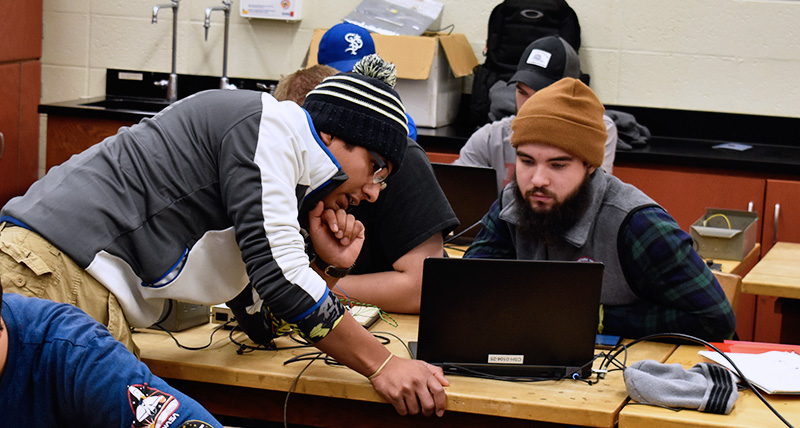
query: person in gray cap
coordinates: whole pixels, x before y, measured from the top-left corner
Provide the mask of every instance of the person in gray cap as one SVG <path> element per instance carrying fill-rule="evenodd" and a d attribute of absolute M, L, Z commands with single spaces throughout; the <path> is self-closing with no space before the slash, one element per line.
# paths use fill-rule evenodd
<path fill-rule="evenodd" d="M 152 117 L 119 132 L 52 169 L 22 196 L 12 199 L 0 211 L 0 275 L 7 291 L 75 304 L 109 328 L 111 334 L 136 352 L 129 326 L 146 327 L 158 322 L 170 299 L 209 305 L 230 301 L 251 288 L 271 316 L 283 320 L 314 346 L 369 379 L 377 393 L 402 413 L 443 414 L 446 402 L 443 385 L 449 384 L 438 367 L 394 355 L 355 320 L 329 288 L 349 272 L 365 240 L 364 225 L 346 210 L 364 201 L 376 201 L 387 178 L 401 169 L 407 146 L 408 131 L 403 102 L 388 83 L 395 75 L 376 70 L 374 75 L 343 73 L 327 78 L 306 96 L 303 109 L 294 102 L 279 102 L 268 94 L 255 91 L 204 91 L 179 101 Z"/>
<path fill-rule="evenodd" d="M 574 49 L 564 40 L 557 36 L 548 36 L 536 40 L 528 46 L 519 61 L 516 72 L 509 81 L 509 85 L 513 83 L 516 88 L 516 106 L 517 110 L 536 92 L 565 77 L 577 78 L 581 77 L 580 59 Z M 498 193 L 507 184 L 513 181 L 515 169 L 516 152 L 510 143 L 511 124 L 515 116 L 511 115 L 502 118 L 480 128 L 472 135 L 461 149 L 459 158 L 453 163 L 459 165 L 481 166 L 494 168 L 497 175 Z M 605 146 L 605 154 L 602 168 L 611 175 L 617 144 L 617 129 L 612 119 L 605 114 L 603 118 L 608 136 Z"/>

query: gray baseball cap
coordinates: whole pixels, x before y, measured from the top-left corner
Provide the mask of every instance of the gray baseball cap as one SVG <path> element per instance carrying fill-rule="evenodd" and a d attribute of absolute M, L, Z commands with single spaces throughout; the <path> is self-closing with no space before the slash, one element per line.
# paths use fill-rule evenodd
<path fill-rule="evenodd" d="M 571 46 L 563 39 L 557 36 L 548 36 L 536 40 L 527 47 L 519 61 L 516 73 L 509 79 L 509 84 L 519 82 L 524 83 L 536 91 L 540 90 L 565 77 L 580 78 L 581 74 L 579 56 Z"/>

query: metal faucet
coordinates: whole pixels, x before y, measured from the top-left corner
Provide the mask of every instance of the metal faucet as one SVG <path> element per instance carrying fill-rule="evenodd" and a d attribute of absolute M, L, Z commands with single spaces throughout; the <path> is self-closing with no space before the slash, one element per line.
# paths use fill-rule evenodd
<path fill-rule="evenodd" d="M 229 84 L 227 73 L 228 43 L 229 37 L 229 19 L 231 6 L 232 2 L 229 0 L 222 0 L 223 6 L 221 6 L 206 8 L 204 25 L 205 31 L 205 40 L 207 41 L 211 23 L 210 18 L 213 11 L 224 11 L 224 43 L 222 73 L 220 81 L 220 89 L 235 89 L 235 86 Z"/>
<path fill-rule="evenodd" d="M 171 103 L 177 100 L 177 84 L 176 61 L 177 31 L 179 0 L 171 0 L 172 3 L 153 6 L 152 21 L 153 25 L 157 23 L 157 16 L 160 9 L 165 8 L 171 8 L 173 13 L 172 54 L 172 67 L 169 79 L 166 83 L 167 89 L 167 100 Z M 161 81 L 156 83 L 158 86 L 163 86 L 165 82 Z"/>

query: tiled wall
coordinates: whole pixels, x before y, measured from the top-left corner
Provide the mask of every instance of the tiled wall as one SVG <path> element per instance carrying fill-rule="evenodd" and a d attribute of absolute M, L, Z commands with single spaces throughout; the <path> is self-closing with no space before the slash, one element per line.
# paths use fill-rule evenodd
<path fill-rule="evenodd" d="M 581 54 L 584 71 L 590 73 L 592 86 L 603 102 L 610 104 L 800 117 L 800 0 L 568 0 L 579 16 L 583 32 Z M 171 10 L 161 11 L 158 24 L 151 24 L 152 7 L 164 0 L 44 0 L 43 83 L 43 103 L 104 94 L 105 68 L 120 68 L 169 71 L 171 58 Z M 332 26 L 359 4 L 360 0 L 303 0 L 303 20 L 291 22 L 241 18 L 238 13 L 239 1 L 234 0 L 228 71 L 229 76 L 276 79 L 301 67 L 314 28 Z M 177 69 L 179 73 L 217 75 L 221 72 L 223 28 L 223 15 L 215 11 L 208 42 L 204 41 L 204 8 L 221 5 L 219 0 L 182 0 L 179 13 Z M 471 0 L 440 0 L 445 4 L 441 24 L 455 24 L 455 31 L 465 34 L 479 55 L 485 42 L 488 14 L 499 1 Z"/>

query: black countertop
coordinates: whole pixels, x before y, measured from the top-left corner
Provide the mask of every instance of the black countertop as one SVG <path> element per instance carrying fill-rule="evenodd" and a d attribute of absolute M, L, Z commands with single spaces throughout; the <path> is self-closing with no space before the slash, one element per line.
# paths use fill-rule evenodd
<path fill-rule="evenodd" d="M 793 118 L 724 113 L 607 105 L 607 109 L 621 111 L 633 114 L 638 123 L 647 126 L 653 136 L 649 138 L 645 147 L 628 150 L 617 149 L 615 163 L 626 163 L 695 167 L 756 173 L 773 176 L 778 175 L 800 176 L 800 119 Z M 456 153 L 478 127 L 461 116 L 455 124 L 435 129 L 418 128 L 418 142 L 428 150 L 450 153 Z M 738 143 L 750 146 L 748 150 L 740 151 L 713 147 L 725 143 Z"/>
<path fill-rule="evenodd" d="M 638 123 L 647 126 L 653 135 L 644 147 L 631 150 L 617 150 L 615 162 L 709 168 L 772 175 L 800 176 L 800 119 L 794 118 L 621 106 L 607 106 L 607 108 L 634 114 Z M 154 86 L 152 82 L 166 78 L 168 73 L 142 72 L 108 69 L 107 89 L 109 96 L 39 105 L 38 111 L 44 114 L 136 122 L 146 117 L 150 117 L 167 104 L 163 101 L 167 89 Z M 418 128 L 418 142 L 428 151 L 456 153 L 478 126 L 461 116 L 453 125 L 437 128 Z M 219 77 L 179 75 L 179 99 L 201 90 L 218 87 Z M 230 78 L 238 88 L 271 91 L 276 81 Z M 115 99 L 142 101 L 131 103 L 124 108 L 117 106 L 87 106 Z M 719 144 L 731 142 L 749 145 L 750 149 L 743 151 L 715 148 Z M 131 73 L 141 73 L 136 79 L 126 79 Z M 462 111 L 467 103 L 462 102 Z"/>
<path fill-rule="evenodd" d="M 170 104 L 166 101 L 167 87 L 156 82 L 166 82 L 170 73 L 115 69 L 106 69 L 106 96 L 42 104 L 38 108 L 39 113 L 77 117 L 138 122 L 143 118 L 152 116 Z M 178 100 L 201 91 L 220 88 L 220 76 L 211 76 L 178 74 Z M 271 93 L 278 81 L 274 80 L 229 77 L 229 83 L 240 89 L 258 90 Z"/>
<path fill-rule="evenodd" d="M 752 147 L 744 151 L 738 151 L 713 147 L 721 144 L 738 141 L 654 136 L 649 138 L 645 147 L 628 150 L 616 150 L 615 163 L 625 162 L 641 164 L 668 165 L 721 169 L 759 173 L 800 175 L 800 147 L 760 143 L 738 142 Z M 418 141 L 426 150 L 457 153 L 470 136 L 472 128 L 456 127 L 445 127 L 434 129 L 418 128 Z"/>

